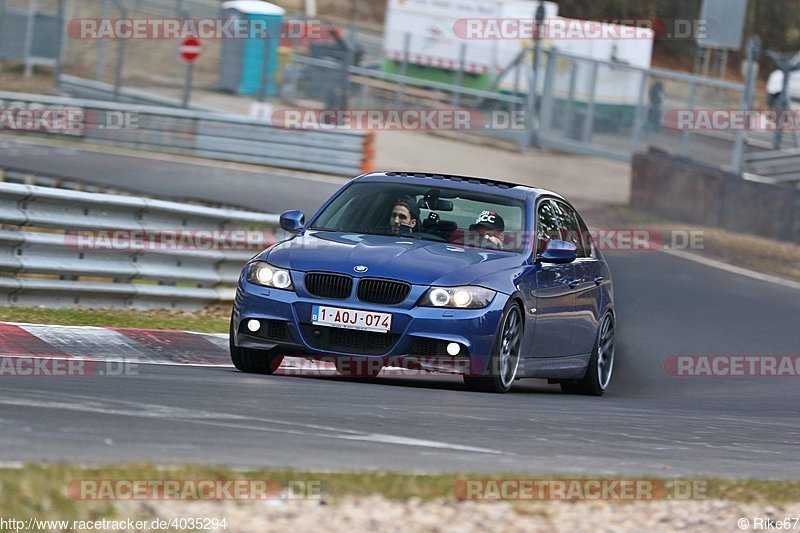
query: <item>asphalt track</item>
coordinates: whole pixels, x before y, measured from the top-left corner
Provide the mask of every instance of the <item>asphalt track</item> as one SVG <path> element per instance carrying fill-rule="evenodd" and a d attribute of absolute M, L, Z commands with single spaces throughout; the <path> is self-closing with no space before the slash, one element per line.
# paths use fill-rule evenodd
<path fill-rule="evenodd" d="M 101 186 L 116 188 L 123 191 L 179 201 L 191 201 L 210 202 L 268 213 L 278 213 L 291 209 L 300 209 L 311 215 L 339 188 L 346 182 L 344 178 L 302 175 L 289 172 L 248 170 L 242 165 L 227 165 L 213 162 L 201 163 L 199 159 L 194 163 L 187 159 L 155 154 L 129 155 L 77 148 L 65 145 L 34 144 L 36 140 L 29 142 L 0 139 L 0 168 L 9 168 Z"/>
<path fill-rule="evenodd" d="M 617 253 L 609 257 L 615 278 L 618 316 L 618 346 L 616 376 L 609 393 L 603 398 L 568 396 L 539 381 L 519 381 L 510 394 L 500 396 L 466 392 L 457 377 L 378 378 L 375 382 L 329 377 L 249 376 L 232 369 L 141 365 L 138 375 L 77 377 L 0 377 L 0 461 L 63 461 L 93 463 L 142 461 L 312 468 L 328 470 L 365 469 L 547 473 L 613 475 L 708 476 L 798 479 L 800 472 L 799 377 L 726 378 L 722 377 L 674 377 L 665 372 L 664 363 L 672 355 L 800 355 L 800 290 L 743 277 L 660 252 Z"/>

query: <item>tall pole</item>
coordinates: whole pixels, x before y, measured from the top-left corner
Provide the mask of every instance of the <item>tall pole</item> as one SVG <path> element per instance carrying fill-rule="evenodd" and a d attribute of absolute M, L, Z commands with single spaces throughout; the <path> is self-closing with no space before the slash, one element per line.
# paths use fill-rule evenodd
<path fill-rule="evenodd" d="M 350 67 L 354 64 L 357 39 L 357 0 L 351 0 L 349 14 L 349 24 L 347 44 L 345 52 L 345 59 L 343 67 L 342 81 L 340 101 L 340 108 L 343 110 L 347 109 L 349 105 L 350 79 Z"/>
<path fill-rule="evenodd" d="M 745 89 L 742 99 L 741 110 L 745 112 L 752 110 L 755 94 L 755 87 L 757 79 L 758 59 L 760 53 L 761 41 L 759 35 L 752 35 L 748 41 L 747 48 L 748 69 Z M 734 171 L 741 177 L 744 171 L 744 149 L 747 136 L 747 131 L 739 131 L 736 136 L 732 158 L 732 166 Z"/>
<path fill-rule="evenodd" d="M 190 95 L 192 86 L 193 71 L 194 67 L 194 61 L 189 61 L 186 66 L 185 80 L 182 101 L 182 108 L 188 108 L 189 106 Z"/>
<path fill-rule="evenodd" d="M 107 43 L 106 39 L 100 39 L 98 43 L 98 49 L 97 60 L 95 68 L 95 77 L 96 81 L 103 81 L 105 71 L 106 59 L 106 53 Z M 102 20 L 108 20 L 110 16 L 110 6 L 111 0 L 103 0 L 102 15 Z"/>
<path fill-rule="evenodd" d="M 531 82 L 528 97 L 528 105 L 530 116 L 529 123 L 531 127 L 530 138 L 530 144 L 533 145 L 537 143 L 538 137 L 538 125 L 540 114 L 537 109 L 538 107 L 538 75 L 541 57 L 541 38 L 543 25 L 545 17 L 545 7 L 544 0 L 539 0 L 539 4 L 535 13 L 535 22 L 534 47 L 533 70 Z M 534 117 L 536 117 L 537 121 L 533 121 Z"/>
<path fill-rule="evenodd" d="M 64 28 L 66 24 L 65 13 L 64 0 L 57 0 L 58 39 L 58 48 L 56 52 L 55 63 L 55 68 L 54 70 L 56 87 L 58 87 L 61 75 L 63 64 L 64 42 L 65 42 L 64 35 Z"/>
<path fill-rule="evenodd" d="M 118 43 L 117 58 L 117 62 L 115 67 L 115 71 L 113 95 L 113 101 L 118 101 L 121 88 L 126 39 L 120 39 Z M 113 0 L 119 12 L 122 19 L 127 19 L 127 9 L 121 4 L 119 0 Z"/>

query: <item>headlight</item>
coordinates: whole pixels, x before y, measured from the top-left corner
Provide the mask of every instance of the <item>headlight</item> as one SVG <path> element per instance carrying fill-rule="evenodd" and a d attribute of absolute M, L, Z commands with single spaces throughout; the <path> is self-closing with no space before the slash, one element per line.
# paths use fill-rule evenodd
<path fill-rule="evenodd" d="M 251 283 L 263 286 L 287 290 L 293 290 L 291 278 L 289 271 L 274 267 L 265 262 L 255 262 L 250 265 L 247 274 L 247 280 Z"/>
<path fill-rule="evenodd" d="M 442 307 L 451 308 L 474 309 L 484 308 L 489 305 L 497 292 L 481 287 L 466 286 L 462 287 L 447 288 L 433 287 L 426 292 L 420 300 L 419 305 L 425 307 Z"/>

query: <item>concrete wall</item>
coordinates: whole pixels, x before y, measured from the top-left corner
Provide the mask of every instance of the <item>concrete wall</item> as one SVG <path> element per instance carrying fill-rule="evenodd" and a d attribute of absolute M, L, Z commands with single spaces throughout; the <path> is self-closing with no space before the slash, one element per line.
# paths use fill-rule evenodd
<path fill-rule="evenodd" d="M 800 189 L 787 186 L 773 185 L 743 180 L 736 175 L 657 151 L 634 155 L 632 167 L 631 207 L 647 211 L 674 220 L 722 228 L 733 231 L 800 243 Z"/>

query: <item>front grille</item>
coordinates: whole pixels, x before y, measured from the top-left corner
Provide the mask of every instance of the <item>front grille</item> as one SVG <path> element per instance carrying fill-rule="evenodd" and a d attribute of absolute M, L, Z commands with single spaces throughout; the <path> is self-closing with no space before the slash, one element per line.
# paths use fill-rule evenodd
<path fill-rule="evenodd" d="M 395 305 L 404 301 L 409 295 L 411 288 L 409 284 L 395 281 L 378 279 L 363 279 L 358 283 L 357 294 L 358 299 L 364 302 L 386 305 Z"/>
<path fill-rule="evenodd" d="M 390 351 L 397 340 L 397 335 L 319 326 L 305 325 L 303 329 L 303 335 L 307 343 L 313 348 L 319 350 L 346 353 L 350 355 L 383 355 Z"/>
<path fill-rule="evenodd" d="M 353 280 L 350 276 L 324 273 L 307 273 L 304 279 L 305 286 L 308 292 L 315 296 L 334 299 L 344 299 L 349 297 L 352 291 Z"/>

